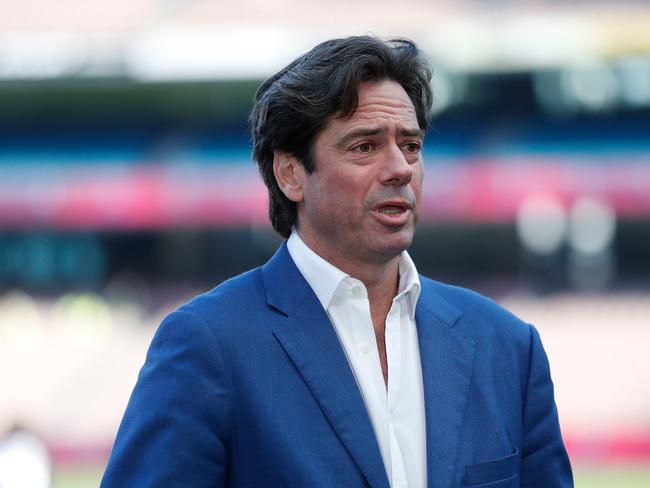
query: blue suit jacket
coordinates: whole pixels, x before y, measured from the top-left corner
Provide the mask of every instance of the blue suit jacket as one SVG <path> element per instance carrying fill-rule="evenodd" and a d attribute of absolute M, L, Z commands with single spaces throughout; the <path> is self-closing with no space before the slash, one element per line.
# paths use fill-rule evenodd
<path fill-rule="evenodd" d="M 232 279 L 180 308 L 165 319 L 154 337 L 119 430 L 102 484 L 102 488 L 149 487 L 390 487 L 377 443 L 359 390 L 339 340 L 318 299 L 295 266 L 284 244 L 267 265 Z M 547 488 L 572 486 L 571 470 L 560 433 L 547 360 L 537 331 L 487 299 L 466 290 L 421 278 L 422 289 L 416 311 L 425 398 L 428 487 L 534 487 Z"/>

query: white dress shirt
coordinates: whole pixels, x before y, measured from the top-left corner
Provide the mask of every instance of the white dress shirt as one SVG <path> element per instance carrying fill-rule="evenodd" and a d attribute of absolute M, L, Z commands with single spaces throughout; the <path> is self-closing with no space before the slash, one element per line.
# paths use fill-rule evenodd
<path fill-rule="evenodd" d="M 415 308 L 420 292 L 419 278 L 414 265 L 406 250 L 399 257 L 399 287 L 385 322 L 385 339 L 388 370 L 388 384 L 384 382 L 366 288 L 360 280 L 353 278 L 320 257 L 306 245 L 294 229 L 287 242 L 288 250 L 298 269 L 311 287 L 327 313 L 336 331 L 357 381 L 375 433 L 385 468 L 392 488 L 425 488 L 427 479 L 426 464 L 426 441 L 424 401 L 419 347 L 415 318 Z"/>

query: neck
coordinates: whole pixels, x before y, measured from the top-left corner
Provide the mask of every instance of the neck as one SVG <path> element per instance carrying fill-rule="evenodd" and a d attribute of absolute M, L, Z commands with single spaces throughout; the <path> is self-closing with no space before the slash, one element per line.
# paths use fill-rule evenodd
<path fill-rule="evenodd" d="M 393 298 L 397 295 L 399 279 L 399 255 L 389 261 L 379 266 L 370 266 L 366 263 L 359 266 L 348 265 L 348 269 L 339 268 L 351 276 L 363 282 L 367 290 L 369 300 L 371 307 L 375 304 L 383 303 L 387 303 L 389 308 Z M 332 263 L 336 266 L 339 267 L 336 263 Z"/>
<path fill-rule="evenodd" d="M 399 280 L 399 255 L 393 256 L 382 256 L 372 259 L 365 256 L 361 259 L 328 251 L 327 247 L 321 246 L 318 241 L 309 238 L 300 233 L 301 240 L 316 254 L 350 276 L 361 281 L 366 287 L 371 308 L 389 309 L 393 299 L 397 295 Z"/>

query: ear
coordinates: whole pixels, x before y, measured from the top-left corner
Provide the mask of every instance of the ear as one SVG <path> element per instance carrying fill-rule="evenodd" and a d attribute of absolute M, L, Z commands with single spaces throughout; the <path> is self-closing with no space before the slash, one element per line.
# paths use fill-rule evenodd
<path fill-rule="evenodd" d="M 274 150 L 273 169 L 276 181 L 280 189 L 288 199 L 296 203 L 302 202 L 304 197 L 304 183 L 306 178 L 306 174 L 303 164 L 295 157 L 285 152 Z"/>

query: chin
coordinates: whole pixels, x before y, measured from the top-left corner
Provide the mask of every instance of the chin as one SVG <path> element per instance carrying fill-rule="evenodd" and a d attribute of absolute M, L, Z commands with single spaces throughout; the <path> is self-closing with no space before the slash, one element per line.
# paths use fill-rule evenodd
<path fill-rule="evenodd" d="M 385 256 L 393 257 L 398 255 L 410 247 L 413 239 L 413 231 L 403 231 L 383 236 L 377 238 L 377 252 Z"/>

